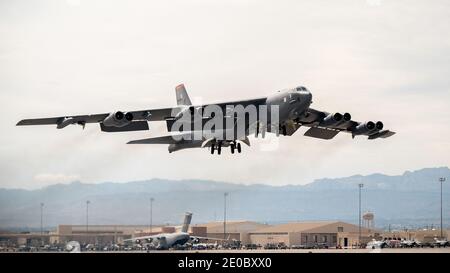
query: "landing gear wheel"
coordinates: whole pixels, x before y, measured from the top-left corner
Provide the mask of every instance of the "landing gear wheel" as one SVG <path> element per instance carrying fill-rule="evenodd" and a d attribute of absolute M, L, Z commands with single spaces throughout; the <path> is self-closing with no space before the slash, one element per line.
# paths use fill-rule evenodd
<path fill-rule="evenodd" d="M 211 146 L 211 154 L 214 154 L 215 145 L 213 143 Z"/>
<path fill-rule="evenodd" d="M 241 153 L 241 143 L 238 143 L 237 146 L 238 153 Z"/>
<path fill-rule="evenodd" d="M 282 132 L 283 136 L 286 136 L 287 135 L 287 131 L 286 126 L 283 125 L 282 128 Z"/>
<path fill-rule="evenodd" d="M 234 155 L 235 149 L 235 144 L 231 144 L 230 147 L 232 155 L 233 153 Z"/>
<path fill-rule="evenodd" d="M 221 145 L 219 142 L 218 146 L 218 150 L 217 148 L 218 154 L 219 156 L 221 153 Z"/>

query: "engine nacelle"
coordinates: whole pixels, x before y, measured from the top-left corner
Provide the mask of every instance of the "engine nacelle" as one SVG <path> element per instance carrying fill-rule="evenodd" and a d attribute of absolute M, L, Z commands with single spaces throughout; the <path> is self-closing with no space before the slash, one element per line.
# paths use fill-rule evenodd
<path fill-rule="evenodd" d="M 357 126 L 356 127 L 353 131 L 353 135 L 359 135 L 368 133 L 373 131 L 376 130 L 376 125 L 374 122 L 370 121 L 367 122 L 363 123 L 362 123 Z"/>
<path fill-rule="evenodd" d="M 341 122 L 343 118 L 343 115 L 339 113 L 332 113 L 334 114 L 330 114 L 326 117 L 323 120 L 320 124 L 322 126 L 329 126 L 337 124 Z"/>
<path fill-rule="evenodd" d="M 127 125 L 131 123 L 133 119 L 133 115 L 129 112 L 125 113 L 118 111 L 110 114 L 103 120 L 103 124 L 106 126 L 111 127 L 122 127 Z"/>
<path fill-rule="evenodd" d="M 381 131 L 382 130 L 384 126 L 382 122 L 381 121 L 377 121 L 375 125 L 375 127 L 377 131 Z"/>
<path fill-rule="evenodd" d="M 351 120 L 351 116 L 350 113 L 344 113 L 343 116 L 343 121 L 347 122 Z"/>

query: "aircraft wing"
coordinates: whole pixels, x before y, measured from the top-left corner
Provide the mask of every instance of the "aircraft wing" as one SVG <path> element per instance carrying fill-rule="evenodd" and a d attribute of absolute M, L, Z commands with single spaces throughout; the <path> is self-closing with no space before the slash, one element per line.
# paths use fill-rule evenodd
<path fill-rule="evenodd" d="M 137 237 L 130 239 L 126 239 L 122 241 L 126 242 L 134 242 L 138 241 L 151 240 L 158 237 L 157 235 L 150 235 L 152 236 L 147 236 Z"/>
<path fill-rule="evenodd" d="M 104 113 L 100 114 L 76 115 L 59 116 L 46 118 L 24 119 L 15 124 L 18 126 L 37 125 L 57 125 L 57 128 L 60 129 L 72 124 L 78 124 L 83 126 L 88 123 L 102 123 L 111 113 Z M 173 107 L 156 109 L 151 109 L 135 111 L 123 111 L 123 113 L 131 113 L 133 117 L 133 122 L 146 121 L 162 121 L 174 117 L 184 109 L 186 109 L 186 106 Z M 257 106 L 265 102 L 265 98 L 258 98 L 258 99 L 224 102 L 215 104 L 211 104 L 194 106 L 189 107 L 202 108 L 212 105 L 217 105 L 225 111 L 226 105 L 241 105 L 246 106 L 252 104 Z M 134 125 L 129 129 L 134 130 L 138 127 L 142 130 L 142 122 L 139 126 Z M 123 130 L 113 130 L 116 131 L 129 131 L 125 129 Z"/>
<path fill-rule="evenodd" d="M 226 239 L 220 238 L 207 237 L 195 236 L 190 236 L 191 240 L 201 240 L 218 241 L 231 241 L 231 239 L 230 238 Z"/>
<path fill-rule="evenodd" d="M 105 118 L 109 116 L 112 113 L 101 113 L 103 114 L 81 115 L 73 115 L 54 117 L 47 118 L 27 119 L 22 120 L 17 123 L 17 126 L 34 125 L 60 125 L 66 121 L 68 126 L 68 124 L 80 124 L 80 125 L 88 123 L 99 123 L 103 122 Z M 172 111 L 177 111 L 179 110 L 178 106 L 173 108 L 165 108 L 134 111 L 125 112 L 133 114 L 133 121 L 161 121 L 167 118 L 171 117 Z"/>
<path fill-rule="evenodd" d="M 368 136 L 368 139 L 385 138 L 389 137 L 395 134 L 395 132 L 389 130 L 383 129 L 384 126 L 382 122 L 360 122 L 352 120 L 350 114 L 330 113 L 309 108 L 304 116 L 296 120 L 302 125 L 311 128 L 305 132 L 305 136 L 324 139 L 330 139 L 337 135 L 340 132 L 351 133 L 353 137 L 357 135 L 363 135 Z"/>
<path fill-rule="evenodd" d="M 17 126 L 34 125 L 56 125 L 60 122 L 61 122 L 66 118 L 72 118 L 73 124 L 78 123 L 84 122 L 85 123 L 94 123 L 103 121 L 108 115 L 109 114 L 96 114 L 92 115 L 85 115 L 65 116 L 57 117 L 45 118 L 29 119 L 25 119 L 20 121 L 16 124 Z"/>
<path fill-rule="evenodd" d="M 204 105 L 192 106 L 196 108 L 200 107 L 204 107 L 202 108 L 212 105 L 216 105 L 222 108 L 223 112 L 226 113 L 226 106 L 232 106 L 241 105 L 245 107 L 249 105 L 254 105 L 257 107 L 260 105 L 264 104 L 266 101 L 267 97 L 259 97 L 261 98 L 251 99 L 246 100 L 232 101 L 225 102 L 213 103 Z"/>

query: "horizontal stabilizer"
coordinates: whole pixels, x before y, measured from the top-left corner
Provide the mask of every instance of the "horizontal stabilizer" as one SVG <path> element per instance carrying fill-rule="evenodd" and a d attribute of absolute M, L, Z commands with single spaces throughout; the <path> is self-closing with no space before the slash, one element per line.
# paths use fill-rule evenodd
<path fill-rule="evenodd" d="M 122 127 L 105 126 L 103 123 L 100 123 L 101 131 L 108 132 L 121 132 L 134 131 L 138 131 L 149 130 L 148 122 L 146 121 L 136 121 L 129 123 L 129 124 Z"/>
<path fill-rule="evenodd" d="M 174 144 L 179 143 L 183 141 L 182 138 L 183 135 L 177 135 L 176 137 L 171 135 L 166 135 L 168 136 L 164 136 L 149 138 L 137 140 L 130 141 L 126 144 Z"/>
<path fill-rule="evenodd" d="M 290 123 L 286 125 L 286 135 L 288 136 L 292 136 L 298 129 L 299 128 L 302 126 L 296 123 Z"/>
<path fill-rule="evenodd" d="M 304 135 L 306 136 L 323 139 L 331 139 L 335 137 L 335 136 L 340 132 L 336 130 L 324 129 L 316 127 L 312 127 L 307 131 L 306 131 Z"/>

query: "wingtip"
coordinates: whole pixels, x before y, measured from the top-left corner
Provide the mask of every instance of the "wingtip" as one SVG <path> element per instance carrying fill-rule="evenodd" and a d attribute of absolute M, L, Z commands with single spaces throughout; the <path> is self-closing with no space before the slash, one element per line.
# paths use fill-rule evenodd
<path fill-rule="evenodd" d="M 20 121 L 16 123 L 16 126 L 19 126 L 23 125 L 24 120 L 20 120 Z"/>
<path fill-rule="evenodd" d="M 396 132 L 388 130 L 388 132 L 387 137 L 391 137 L 395 135 L 396 133 Z"/>

